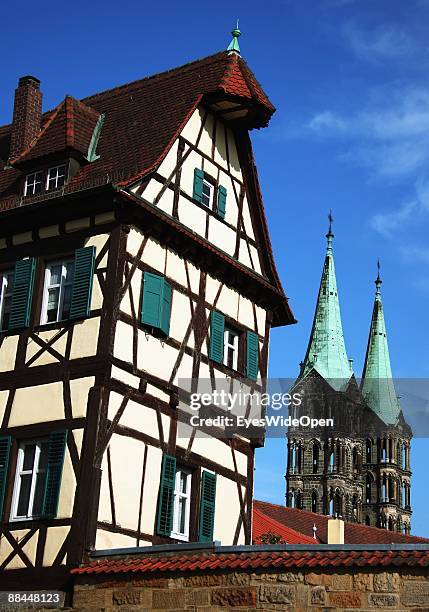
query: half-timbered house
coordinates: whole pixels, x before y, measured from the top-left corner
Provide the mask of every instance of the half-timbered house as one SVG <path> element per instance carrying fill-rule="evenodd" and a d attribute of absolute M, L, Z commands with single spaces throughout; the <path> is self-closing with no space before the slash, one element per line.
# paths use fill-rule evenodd
<path fill-rule="evenodd" d="M 295 322 L 274 264 L 249 132 L 267 126 L 274 108 L 238 51 L 238 30 L 229 49 L 193 63 L 79 100 L 68 95 L 55 109 L 43 113 L 40 82 L 30 75 L 20 79 L 16 90 L 12 124 L 0 128 L 0 552 L 1 586 L 60 586 L 66 583 L 69 567 L 80 563 L 86 551 L 175 542 L 220 540 L 224 544 L 250 543 L 255 446 L 264 442 L 244 435 L 220 438 L 213 434 L 178 436 L 179 380 L 209 380 L 211 386 L 236 383 L 252 390 L 264 389 L 270 328 Z"/>

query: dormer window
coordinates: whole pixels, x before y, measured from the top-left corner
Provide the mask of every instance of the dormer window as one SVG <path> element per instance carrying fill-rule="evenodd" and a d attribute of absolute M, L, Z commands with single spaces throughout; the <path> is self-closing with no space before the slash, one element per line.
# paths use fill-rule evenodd
<path fill-rule="evenodd" d="M 26 176 L 24 188 L 24 196 L 33 196 L 41 193 L 44 191 L 50 191 L 60 189 L 65 185 L 68 171 L 67 164 L 63 164 L 52 167 L 29 174 Z"/>
<path fill-rule="evenodd" d="M 42 189 L 43 181 L 43 177 L 44 173 L 40 171 L 27 175 L 25 183 L 24 194 L 25 196 L 30 195 L 35 195 L 41 193 Z"/>
<path fill-rule="evenodd" d="M 66 174 L 66 167 L 63 163 L 63 165 L 58 166 L 48 169 L 47 175 L 46 190 L 57 189 L 61 188 L 65 184 Z"/>

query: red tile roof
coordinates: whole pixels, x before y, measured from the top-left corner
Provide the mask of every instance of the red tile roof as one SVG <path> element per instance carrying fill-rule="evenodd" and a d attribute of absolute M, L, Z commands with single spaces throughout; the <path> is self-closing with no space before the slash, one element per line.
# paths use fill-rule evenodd
<path fill-rule="evenodd" d="M 39 134 L 18 157 L 10 161 L 13 166 L 52 154 L 72 150 L 78 152 L 85 157 L 87 153 L 94 129 L 100 116 L 99 112 L 70 96 L 66 96 L 65 100 L 58 105 L 50 114 Z"/>
<path fill-rule="evenodd" d="M 282 538 L 283 543 L 290 544 L 316 544 L 317 542 L 314 538 L 301 533 L 281 523 L 261 512 L 256 506 L 253 510 L 252 523 L 253 543 L 256 544 L 262 543 L 261 536 L 271 533 Z"/>
<path fill-rule="evenodd" d="M 227 553 L 169 554 L 158 555 L 154 554 L 139 556 L 123 556 L 119 558 L 104 558 L 90 563 L 82 567 L 72 569 L 71 573 L 75 575 L 89 575 L 194 571 L 198 570 L 209 571 L 214 570 L 271 568 L 282 569 L 290 569 L 328 567 L 365 567 L 412 566 L 429 567 L 429 551 L 396 550 L 370 551 L 339 550 L 307 551 L 303 550 L 291 551 L 269 551 L 263 550 Z"/>
<path fill-rule="evenodd" d="M 254 511 L 266 517 L 269 521 L 273 520 L 298 532 L 304 535 L 309 536 L 313 534 L 313 524 L 317 527 L 317 537 L 319 542 L 323 543 L 327 543 L 327 527 L 329 516 L 319 514 L 255 500 L 254 503 Z M 374 527 L 353 523 L 346 522 L 344 532 L 345 544 L 367 544 L 414 543 L 428 543 L 429 539 L 407 535 Z"/>
<path fill-rule="evenodd" d="M 97 183 L 109 181 L 127 185 L 155 169 L 203 97 L 210 97 L 214 100 L 228 95 L 232 99 L 247 105 L 250 110 L 247 128 L 261 127 L 267 124 L 275 109 L 243 59 L 235 54 L 221 52 L 216 54 L 171 70 L 158 74 L 85 98 L 80 102 L 68 96 L 55 110 L 44 114 L 42 131 L 25 153 L 19 157 L 19 161 L 27 160 L 59 150 L 71 140 L 79 149 L 87 150 L 89 133 L 99 115 L 105 112 L 105 119 L 97 149 L 100 159 L 81 168 L 67 185 L 65 191 L 74 191 L 91 182 Z M 21 173 L 7 167 L 11 126 L 2 126 L 0 130 L 0 211 L 2 197 L 19 194 L 17 182 Z"/>

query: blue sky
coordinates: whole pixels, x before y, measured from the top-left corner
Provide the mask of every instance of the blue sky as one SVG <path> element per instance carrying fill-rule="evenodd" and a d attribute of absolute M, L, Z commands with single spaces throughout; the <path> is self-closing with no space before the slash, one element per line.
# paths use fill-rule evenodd
<path fill-rule="evenodd" d="M 277 0 L 204 3 L 194 1 L 153 3 L 74 0 L 70 6 L 39 0 L 37 12 L 29 2 L 7 3 L 3 10 L 4 24 L 0 45 L 2 59 L 0 125 L 10 121 L 17 77 L 30 73 L 41 78 L 45 110 L 55 105 L 68 93 L 78 98 L 215 52 L 227 46 L 235 19 L 240 18 L 242 53 L 278 109 L 268 129 L 252 134 L 276 259 L 284 285 L 299 324 L 272 332 L 270 375 L 295 377 L 306 349 L 322 267 L 328 211 L 333 208 L 337 275 L 347 351 L 354 360 L 356 374 L 361 374 L 371 315 L 377 257 L 381 257 L 384 301 L 394 375 L 400 377 L 429 377 L 428 341 L 429 266 L 429 93 L 428 0 Z M 265 449 L 257 451 L 256 496 L 281 503 L 284 493 L 285 448 L 282 440 L 268 440 Z M 425 515 L 425 453 L 429 447 L 427 439 L 418 439 L 413 444 L 413 533 L 429 536 Z"/>

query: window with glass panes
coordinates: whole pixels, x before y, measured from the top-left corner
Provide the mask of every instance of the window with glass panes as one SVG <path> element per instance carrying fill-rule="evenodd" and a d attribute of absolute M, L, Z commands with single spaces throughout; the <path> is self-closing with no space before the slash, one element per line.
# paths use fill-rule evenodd
<path fill-rule="evenodd" d="M 27 175 L 25 183 L 24 194 L 25 196 L 30 195 L 35 195 L 41 193 L 42 189 L 43 179 L 43 172 L 36 172 L 31 174 Z"/>
<path fill-rule="evenodd" d="M 224 356 L 223 363 L 228 367 L 237 370 L 238 368 L 239 336 L 239 333 L 235 330 L 225 326 L 224 337 Z"/>
<path fill-rule="evenodd" d="M 11 305 L 12 297 L 13 281 L 14 275 L 13 271 L 9 271 L 0 274 L 0 331 L 8 330 Z"/>
<path fill-rule="evenodd" d="M 12 502 L 11 519 L 14 520 L 34 518 L 40 516 L 42 512 L 43 501 L 47 471 L 49 440 L 44 439 L 22 442 L 19 446 L 14 490 Z"/>
<path fill-rule="evenodd" d="M 66 320 L 70 317 L 70 312 L 74 271 L 74 260 L 67 260 L 46 265 L 45 275 L 44 294 L 43 299 L 41 321 L 42 324 Z"/>
<path fill-rule="evenodd" d="M 176 471 L 173 506 L 173 523 L 171 536 L 178 539 L 189 540 L 190 495 L 191 489 L 191 472 L 180 468 Z"/>
<path fill-rule="evenodd" d="M 60 166 L 49 168 L 47 175 L 46 189 L 48 190 L 61 188 L 65 184 L 66 176 L 66 165 L 60 165 Z"/>

